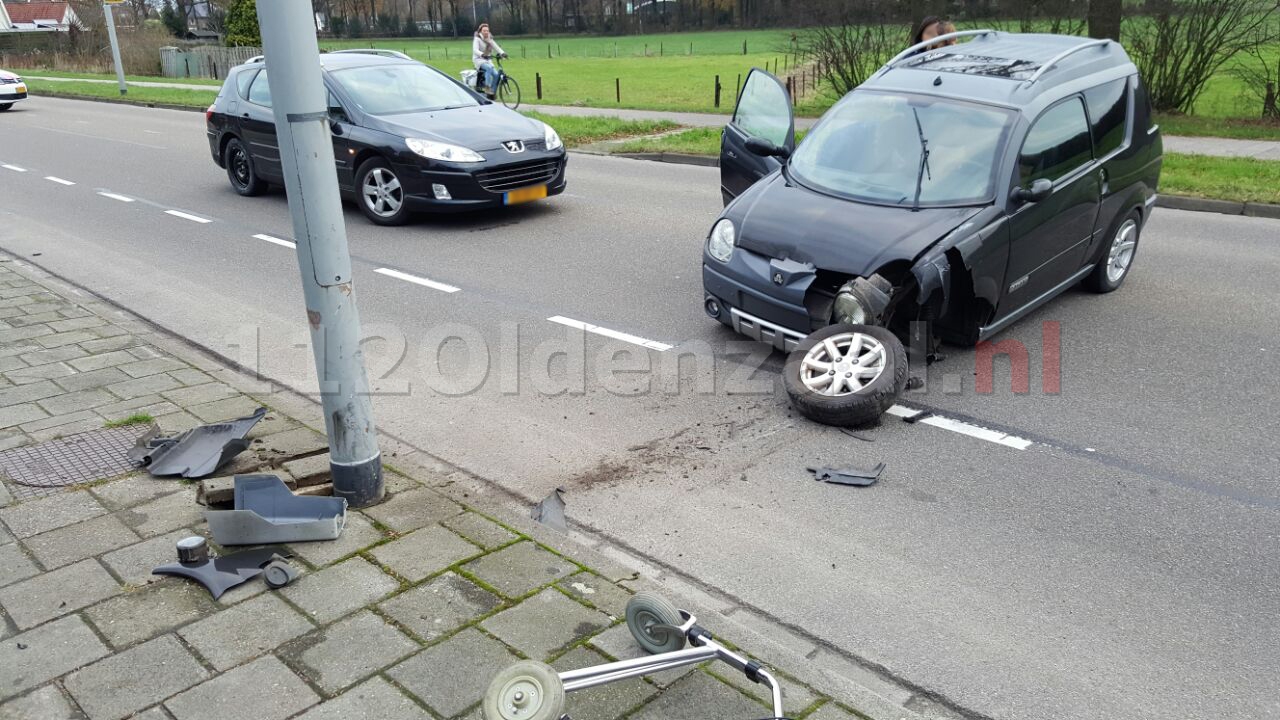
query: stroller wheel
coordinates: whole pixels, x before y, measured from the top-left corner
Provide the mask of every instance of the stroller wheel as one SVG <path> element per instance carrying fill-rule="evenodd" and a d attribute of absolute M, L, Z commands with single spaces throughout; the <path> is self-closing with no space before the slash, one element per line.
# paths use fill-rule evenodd
<path fill-rule="evenodd" d="M 555 670 L 544 663 L 524 659 L 496 673 L 486 692 L 482 703 L 484 720 L 558 720 L 564 713 L 566 696 L 563 683 Z"/>
<path fill-rule="evenodd" d="M 652 593 L 643 592 L 635 595 L 627 603 L 625 615 L 628 628 L 637 642 L 646 651 L 653 654 L 676 651 L 684 647 L 686 640 L 685 635 L 675 628 L 683 623 L 683 619 L 678 609 L 669 601 L 663 597 Z"/>

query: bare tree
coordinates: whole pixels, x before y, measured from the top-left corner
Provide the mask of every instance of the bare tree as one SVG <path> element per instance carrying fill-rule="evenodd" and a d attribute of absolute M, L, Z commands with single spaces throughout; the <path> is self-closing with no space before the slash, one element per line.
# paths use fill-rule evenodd
<path fill-rule="evenodd" d="M 800 49 L 815 61 L 822 76 L 840 97 L 859 85 L 902 48 L 907 31 L 901 25 L 888 23 L 865 23 L 856 25 L 850 22 L 842 22 L 838 24 L 819 26 L 807 32 L 800 42 Z"/>
<path fill-rule="evenodd" d="M 1261 108 L 1261 118 L 1280 123 L 1280 108 L 1277 97 L 1277 86 L 1280 82 L 1280 57 L 1274 53 L 1274 41 L 1280 34 L 1280 29 L 1273 25 L 1259 28 L 1255 44 L 1243 51 L 1239 57 L 1237 66 L 1232 70 L 1232 74 L 1240 80 L 1244 87 L 1242 92 L 1251 102 L 1258 103 Z"/>

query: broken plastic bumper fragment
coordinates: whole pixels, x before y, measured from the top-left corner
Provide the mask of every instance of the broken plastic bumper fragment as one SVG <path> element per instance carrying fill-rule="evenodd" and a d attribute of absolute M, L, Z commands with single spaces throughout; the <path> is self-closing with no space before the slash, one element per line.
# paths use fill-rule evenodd
<path fill-rule="evenodd" d="M 204 585 L 215 600 L 228 590 L 252 579 L 262 574 L 264 566 L 288 556 L 287 552 L 279 548 L 260 548 L 236 553 L 216 558 L 208 558 L 195 562 L 179 562 L 156 567 L 151 573 L 158 575 L 170 575 L 188 578 Z"/>
<path fill-rule="evenodd" d="M 293 494 L 277 475 L 237 475 L 234 480 L 234 510 L 210 510 L 205 513 L 214 541 L 222 545 L 249 545 L 337 539 L 345 525 L 347 504 L 345 498 L 298 496 Z"/>
<path fill-rule="evenodd" d="M 158 429 L 154 424 L 127 455 L 135 464 L 146 467 L 153 476 L 180 476 L 190 478 L 206 477 L 248 447 L 249 442 L 245 437 L 252 427 L 265 417 L 267 410 L 263 406 L 249 416 L 225 422 L 196 427 L 176 436 L 160 438 Z"/>
<path fill-rule="evenodd" d="M 869 470 L 851 468 L 809 467 L 808 471 L 814 474 L 814 479 L 830 483 L 857 486 L 868 486 L 875 483 L 886 466 L 882 461 Z"/>

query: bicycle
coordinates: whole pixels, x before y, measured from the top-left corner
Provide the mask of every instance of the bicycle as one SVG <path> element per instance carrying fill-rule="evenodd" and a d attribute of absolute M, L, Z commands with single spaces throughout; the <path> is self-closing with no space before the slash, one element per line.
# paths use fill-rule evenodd
<path fill-rule="evenodd" d="M 506 107 L 513 110 L 518 109 L 521 99 L 521 92 L 518 82 L 506 73 L 502 66 L 501 56 L 494 56 L 493 60 L 498 76 L 496 87 L 495 98 Z M 483 94 L 484 72 L 476 71 L 475 90 Z"/>

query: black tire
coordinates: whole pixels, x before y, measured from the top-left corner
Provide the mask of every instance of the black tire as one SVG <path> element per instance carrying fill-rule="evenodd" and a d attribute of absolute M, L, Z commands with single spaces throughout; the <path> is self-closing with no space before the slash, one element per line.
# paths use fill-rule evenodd
<path fill-rule="evenodd" d="M 1119 219 L 1109 231 L 1101 256 L 1093 270 L 1083 281 L 1084 287 L 1093 292 L 1103 294 L 1114 291 L 1122 285 L 1132 269 L 1139 243 L 1142 221 L 1139 212 L 1135 209 Z M 1131 234 L 1132 246 L 1128 261 L 1118 276 L 1114 277 L 1109 271 L 1112 264 L 1112 251 L 1117 244 L 1123 242 L 1122 234 L 1127 231 Z"/>
<path fill-rule="evenodd" d="M 0 103 L 0 112 L 2 112 L 10 110 L 14 103 Z"/>
<path fill-rule="evenodd" d="M 268 183 L 261 179 L 256 172 L 251 156 L 242 142 L 237 138 L 231 138 L 224 148 L 223 159 L 229 181 L 235 191 L 241 196 L 258 196 L 268 191 Z"/>
<path fill-rule="evenodd" d="M 787 358 L 783 371 L 783 383 L 793 405 L 800 414 L 818 423 L 835 426 L 861 426 L 874 424 L 897 399 L 906 388 L 909 368 L 905 349 L 896 336 L 886 329 L 876 326 L 845 324 L 835 324 L 814 332 L 804 339 Z M 884 349 L 884 366 L 880 374 L 859 390 L 847 394 L 831 396 L 822 394 L 806 386 L 801 377 L 801 370 L 808 353 L 827 339 L 858 332 L 877 341 Z"/>
<path fill-rule="evenodd" d="M 496 97 L 503 105 L 512 110 L 518 109 L 521 99 L 521 92 L 517 81 L 508 76 L 504 76 L 499 85 L 497 90 Z"/>
<path fill-rule="evenodd" d="M 356 175 L 357 204 L 369 220 L 376 224 L 384 226 L 398 226 L 407 223 L 412 217 L 403 187 L 398 177 L 387 161 L 379 157 L 374 157 L 364 162 L 359 168 Z M 373 196 L 366 194 L 380 184 L 389 184 L 388 177 L 394 181 L 395 189 L 389 191 L 386 197 Z M 391 203 L 399 203 L 392 208 Z"/>

